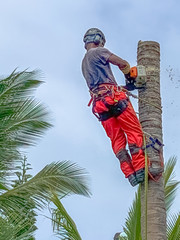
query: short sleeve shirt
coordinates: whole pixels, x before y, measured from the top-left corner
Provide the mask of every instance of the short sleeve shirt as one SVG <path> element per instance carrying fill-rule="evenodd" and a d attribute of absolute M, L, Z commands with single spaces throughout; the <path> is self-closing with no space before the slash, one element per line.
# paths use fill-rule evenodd
<path fill-rule="evenodd" d="M 92 48 L 88 50 L 83 59 L 82 64 L 82 72 L 85 79 L 90 90 L 91 90 L 101 84 L 106 83 L 113 84 L 117 85 L 116 81 L 114 77 L 111 69 L 110 64 L 108 61 L 109 58 L 112 54 L 109 50 L 103 47 L 99 47 L 95 48 Z"/>

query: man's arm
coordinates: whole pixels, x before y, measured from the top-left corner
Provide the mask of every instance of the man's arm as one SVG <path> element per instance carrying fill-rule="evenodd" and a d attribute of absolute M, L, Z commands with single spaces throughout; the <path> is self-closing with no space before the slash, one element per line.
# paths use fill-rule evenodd
<path fill-rule="evenodd" d="M 124 86 L 123 87 L 129 91 L 131 91 L 137 88 L 136 87 L 134 84 L 135 82 L 135 78 L 131 77 L 130 74 L 130 66 L 128 62 L 113 54 L 109 57 L 108 61 L 113 64 L 119 67 L 120 70 L 124 73 L 126 81 L 126 85 Z"/>
<path fill-rule="evenodd" d="M 118 66 L 121 71 L 125 74 L 128 74 L 130 71 L 130 66 L 128 62 L 113 54 L 109 57 L 108 61 L 112 64 Z"/>

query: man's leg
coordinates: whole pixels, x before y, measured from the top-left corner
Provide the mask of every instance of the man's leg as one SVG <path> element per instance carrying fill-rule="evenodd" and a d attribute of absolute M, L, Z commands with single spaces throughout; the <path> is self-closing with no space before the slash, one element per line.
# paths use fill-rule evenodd
<path fill-rule="evenodd" d="M 142 175 L 144 170 L 145 164 L 145 159 L 144 154 L 141 148 L 142 148 L 143 144 L 143 133 L 141 127 L 141 126 L 134 110 L 130 102 L 126 110 L 117 118 L 121 127 L 126 134 L 128 143 L 132 158 L 132 163 L 133 167 L 136 172 L 140 172 L 140 175 Z M 142 181 L 144 180 L 142 179 L 141 179 Z"/>
<path fill-rule="evenodd" d="M 121 125 L 118 120 L 117 118 L 112 117 L 105 121 L 102 121 L 102 124 L 109 138 L 110 138 L 113 150 L 116 156 L 119 160 L 121 169 L 125 175 L 126 179 L 127 177 L 132 186 L 134 186 L 138 184 L 135 174 L 135 173 L 131 159 L 126 149 L 127 140 L 123 130 L 121 129 Z M 107 108 L 102 101 L 97 101 L 95 105 L 94 106 L 94 111 L 98 113 L 101 113 L 108 110 Z"/>
<path fill-rule="evenodd" d="M 125 177 L 128 177 L 135 172 L 134 171 L 131 161 L 131 158 L 126 149 L 125 150 L 127 141 L 126 138 L 126 137 L 123 131 L 120 127 L 116 118 L 111 118 L 107 120 L 102 122 L 102 124 L 107 134 L 111 141 L 112 147 L 113 150 L 116 156 L 119 160 L 121 169 L 125 175 Z"/>

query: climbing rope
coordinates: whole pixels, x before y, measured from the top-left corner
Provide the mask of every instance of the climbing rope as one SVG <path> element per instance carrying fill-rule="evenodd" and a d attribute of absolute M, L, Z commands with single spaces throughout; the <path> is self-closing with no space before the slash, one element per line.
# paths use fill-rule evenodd
<path fill-rule="evenodd" d="M 148 199 L 147 201 L 148 197 L 147 198 L 148 194 L 148 158 L 147 154 L 146 141 L 145 135 L 143 135 L 143 140 L 145 148 L 144 152 L 145 156 L 145 181 L 144 185 L 145 191 L 144 201 L 145 207 L 145 240 L 147 240 L 147 203 Z"/>

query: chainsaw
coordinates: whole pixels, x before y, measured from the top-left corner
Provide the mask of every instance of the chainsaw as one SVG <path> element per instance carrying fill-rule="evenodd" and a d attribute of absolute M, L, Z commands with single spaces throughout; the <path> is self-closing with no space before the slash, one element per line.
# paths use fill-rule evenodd
<path fill-rule="evenodd" d="M 131 68 L 129 74 L 126 74 L 125 76 L 126 80 L 126 84 L 127 90 L 132 91 L 130 90 L 139 89 L 144 89 L 146 85 L 146 71 L 144 66 L 140 65 L 136 66 L 135 66 Z"/>

